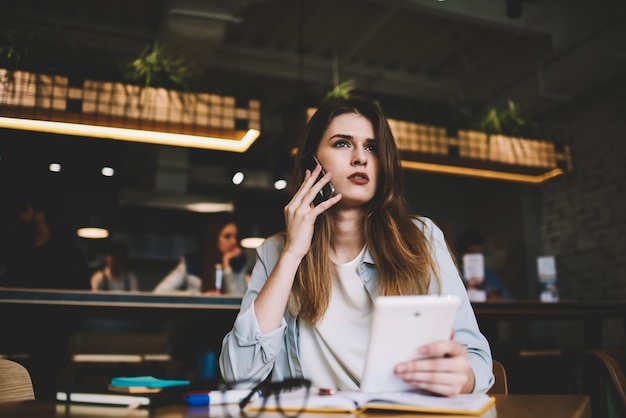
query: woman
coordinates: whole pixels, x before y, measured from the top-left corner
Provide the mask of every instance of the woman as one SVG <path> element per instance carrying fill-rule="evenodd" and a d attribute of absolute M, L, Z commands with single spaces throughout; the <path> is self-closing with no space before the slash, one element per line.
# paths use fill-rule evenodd
<path fill-rule="evenodd" d="M 284 209 L 286 228 L 285 233 L 268 238 L 257 250 L 258 259 L 232 331 L 223 339 L 220 366 L 224 380 L 263 380 L 271 373 L 273 381 L 296 376 L 310 378 L 315 386 L 358 391 L 363 367 L 373 298 L 378 295 L 423 294 L 437 293 L 458 295 L 462 301 L 455 322 L 452 339 L 414 348 L 426 358 L 397 364 L 394 375 L 417 388 L 444 395 L 487 391 L 493 382 L 491 355 L 488 342 L 480 332 L 463 284 L 440 229 L 430 219 L 410 217 L 402 193 L 402 171 L 394 138 L 385 117 L 375 103 L 358 98 L 332 100 L 321 106 L 308 123 L 294 167 L 294 177 L 297 189 Z M 337 194 L 316 206 L 311 203 L 331 177 Z M 321 165 L 301 175 L 301 160 L 310 153 L 315 153 Z M 323 165 L 326 173 L 318 180 Z"/>
<path fill-rule="evenodd" d="M 209 220 L 201 250 L 184 255 L 176 267 L 155 287 L 154 292 L 163 293 L 181 290 L 197 294 L 214 294 L 218 293 L 241 294 L 245 292 L 247 284 L 246 270 L 247 258 L 238 242 L 238 230 L 236 222 L 230 217 L 226 215 L 216 215 Z M 216 277 L 216 265 L 221 267 L 221 282 Z"/>

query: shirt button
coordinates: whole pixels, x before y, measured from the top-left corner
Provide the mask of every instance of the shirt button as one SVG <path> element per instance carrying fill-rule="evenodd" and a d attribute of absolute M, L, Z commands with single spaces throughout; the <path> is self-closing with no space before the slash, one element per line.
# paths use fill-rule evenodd
<path fill-rule="evenodd" d="M 370 278 L 369 277 L 365 277 L 364 280 L 364 282 L 368 283 L 370 280 Z"/>

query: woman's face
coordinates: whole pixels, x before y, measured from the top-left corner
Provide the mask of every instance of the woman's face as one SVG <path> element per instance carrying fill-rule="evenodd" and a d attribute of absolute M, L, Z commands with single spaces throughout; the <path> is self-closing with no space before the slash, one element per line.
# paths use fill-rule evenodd
<path fill-rule="evenodd" d="M 377 140 L 374 135 L 373 127 L 369 120 L 361 115 L 348 113 L 337 116 L 330 124 L 322 137 L 316 153 L 319 160 L 324 169 L 332 174 L 331 180 L 337 192 L 342 194 L 342 198 L 338 205 L 343 206 L 360 206 L 372 200 L 377 190 L 380 167 L 377 149 Z"/>
<path fill-rule="evenodd" d="M 219 234 L 217 238 L 217 247 L 219 251 L 223 254 L 233 249 L 239 244 L 237 239 L 238 235 L 238 231 L 237 226 L 233 223 L 228 223 L 222 229 Z"/>

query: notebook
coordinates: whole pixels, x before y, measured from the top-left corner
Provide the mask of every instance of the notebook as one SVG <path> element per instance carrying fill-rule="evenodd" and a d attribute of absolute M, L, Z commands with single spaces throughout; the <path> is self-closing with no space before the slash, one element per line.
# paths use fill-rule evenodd
<path fill-rule="evenodd" d="M 423 413 L 460 416 L 459 415 L 490 417 L 496 417 L 496 410 L 492 407 L 495 403 L 495 398 L 486 394 L 461 394 L 447 397 L 423 394 L 412 391 L 369 394 L 355 391 L 338 391 L 332 395 L 318 395 L 313 393 L 306 397 L 304 389 L 281 394 L 279 404 L 273 396 L 266 400 L 260 397 L 253 400 L 247 407 L 250 411 L 257 412 L 262 410 L 269 411 L 283 410 L 283 414 L 296 414 L 300 412 L 327 413 L 348 413 L 352 416 L 367 412 L 378 412 L 382 418 L 390 415 L 382 412 Z"/>

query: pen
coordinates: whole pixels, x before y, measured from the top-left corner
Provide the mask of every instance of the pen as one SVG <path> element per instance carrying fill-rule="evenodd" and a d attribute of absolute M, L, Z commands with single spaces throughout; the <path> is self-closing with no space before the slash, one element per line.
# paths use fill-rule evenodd
<path fill-rule="evenodd" d="M 190 406 L 207 406 L 211 404 L 235 404 L 240 402 L 245 397 L 250 394 L 250 390 L 230 390 L 223 393 L 219 391 L 196 392 L 192 392 L 185 395 L 185 403 Z M 256 394 L 250 398 L 255 399 Z"/>
<path fill-rule="evenodd" d="M 185 403 L 190 406 L 208 406 L 210 403 L 210 392 L 206 392 L 202 393 L 189 393 L 185 395 Z"/>

